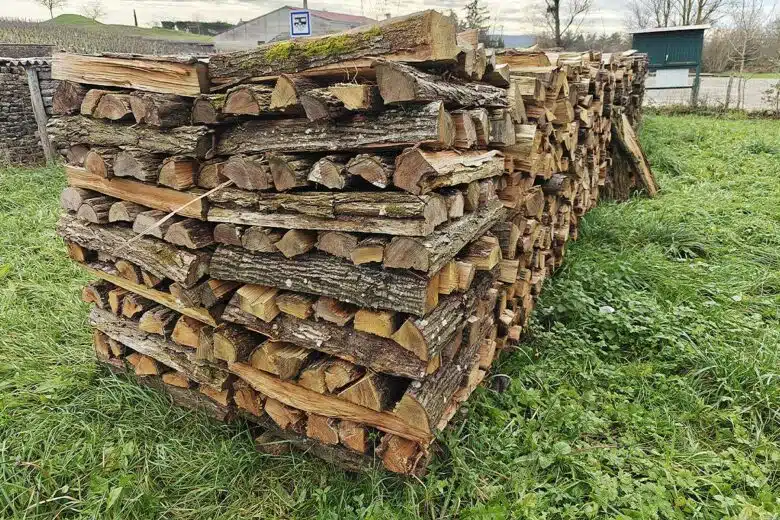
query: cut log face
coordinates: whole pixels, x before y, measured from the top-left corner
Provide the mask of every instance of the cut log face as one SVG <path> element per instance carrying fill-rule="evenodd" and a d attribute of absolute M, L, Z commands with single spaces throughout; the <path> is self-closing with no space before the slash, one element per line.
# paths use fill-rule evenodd
<path fill-rule="evenodd" d="M 136 123 L 149 125 L 164 128 L 171 128 L 189 125 L 191 121 L 192 107 L 192 100 L 187 98 L 168 94 L 157 94 L 145 93 L 136 91 L 130 94 L 130 104 Z"/>
<path fill-rule="evenodd" d="M 504 158 L 502 153 L 494 150 L 487 152 L 467 152 L 459 153 L 450 151 L 430 152 L 417 148 L 405 150 L 397 159 L 393 182 L 397 187 L 414 194 L 424 194 L 441 187 L 470 183 L 476 180 L 497 176 L 502 174 L 504 170 Z"/>
<path fill-rule="evenodd" d="M 380 188 L 385 188 L 390 185 L 395 168 L 395 160 L 393 156 L 383 155 L 359 154 L 349 161 L 345 168 L 350 175 L 360 177 L 371 184 Z"/>
<path fill-rule="evenodd" d="M 358 246 L 359 238 L 353 234 L 335 231 L 321 231 L 318 235 L 316 246 L 318 250 L 338 257 L 351 259 L 351 253 Z"/>
<path fill-rule="evenodd" d="M 57 115 L 72 115 L 80 112 L 81 105 L 88 89 L 82 85 L 71 81 L 59 81 L 57 87 L 53 95 L 53 113 Z"/>
<path fill-rule="evenodd" d="M 328 297 L 319 297 L 314 305 L 315 318 L 324 320 L 335 324 L 340 327 L 346 326 L 354 317 L 358 309 L 353 306 Z"/>
<path fill-rule="evenodd" d="M 223 110 L 226 98 L 226 94 L 208 94 L 199 96 L 194 100 L 191 118 L 193 124 L 217 124 L 223 120 Z"/>
<path fill-rule="evenodd" d="M 271 253 L 279 251 L 275 245 L 284 237 L 283 232 L 257 226 L 253 226 L 246 229 L 239 244 L 246 249 L 251 251 L 267 253 Z"/>
<path fill-rule="evenodd" d="M 242 287 L 237 291 L 238 301 L 238 305 L 242 310 L 267 322 L 272 321 L 280 312 L 275 300 L 279 290 L 271 287 L 250 284 Z"/>
<path fill-rule="evenodd" d="M 256 334 L 250 332 L 242 328 L 230 325 L 222 325 L 215 330 L 213 337 L 213 354 L 216 359 L 231 363 L 247 360 L 257 346 L 262 342 L 262 337 Z"/>
<path fill-rule="evenodd" d="M 273 89 L 264 85 L 242 85 L 228 90 L 225 102 L 223 109 L 223 113 L 235 115 L 249 115 L 256 116 L 262 114 L 271 112 L 271 97 Z"/>
<path fill-rule="evenodd" d="M 347 401 L 375 411 L 384 411 L 391 407 L 398 397 L 399 393 L 403 391 L 403 385 L 391 377 L 371 372 L 367 374 L 340 392 L 339 397 Z"/>
<path fill-rule="evenodd" d="M 311 350 L 289 343 L 272 341 L 268 341 L 263 344 L 252 352 L 249 362 L 252 367 L 279 376 L 281 379 L 286 380 L 297 378 L 301 370 L 312 354 Z"/>

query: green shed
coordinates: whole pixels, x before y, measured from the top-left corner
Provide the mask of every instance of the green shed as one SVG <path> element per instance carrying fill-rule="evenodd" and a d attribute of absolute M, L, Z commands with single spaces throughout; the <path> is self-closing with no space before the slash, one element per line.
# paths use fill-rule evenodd
<path fill-rule="evenodd" d="M 640 30 L 632 32 L 633 40 L 633 48 L 648 55 L 650 71 L 655 73 L 655 81 L 647 89 L 659 89 L 692 88 L 692 104 L 696 105 L 699 90 L 704 37 L 704 32 L 710 25 L 693 25 L 688 26 L 666 27 Z M 695 78 L 692 85 L 688 85 L 688 74 L 691 69 L 695 69 Z"/>

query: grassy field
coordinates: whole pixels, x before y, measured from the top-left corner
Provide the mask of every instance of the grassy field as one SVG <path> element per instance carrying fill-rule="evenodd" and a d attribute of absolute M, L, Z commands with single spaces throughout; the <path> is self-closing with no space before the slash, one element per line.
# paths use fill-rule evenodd
<path fill-rule="evenodd" d="M 483 387 L 474 394 L 467 416 L 458 418 L 442 437 L 442 447 L 428 476 L 419 482 L 382 474 L 351 476 L 303 454 L 274 458 L 253 451 L 251 440 L 238 428 L 210 423 L 197 414 L 169 408 L 163 398 L 97 369 L 92 361 L 84 307 L 77 298 L 85 277 L 67 261 L 53 230 L 63 178 L 59 169 L 0 169 L 0 518 L 69 518 L 318 518 L 323 519 L 452 518 L 475 519 L 528 518 L 708 518 L 771 519 L 780 514 L 780 207 L 780 122 L 656 116 L 646 119 L 642 135 L 664 191 L 657 199 L 603 205 L 586 218 L 581 239 L 569 251 L 566 265 L 546 287 L 529 340 L 497 368 L 512 378 L 511 388 L 501 395 Z"/>
<path fill-rule="evenodd" d="M 124 37 L 133 36 L 177 41 L 175 40 L 205 43 L 213 43 L 213 37 L 205 35 L 200 35 L 186 32 L 167 29 L 160 27 L 144 28 L 146 27 L 136 27 L 132 25 L 104 24 L 81 15 L 75 14 L 63 14 L 43 23 L 48 25 L 71 26 L 76 26 L 102 32 L 113 33 Z"/>

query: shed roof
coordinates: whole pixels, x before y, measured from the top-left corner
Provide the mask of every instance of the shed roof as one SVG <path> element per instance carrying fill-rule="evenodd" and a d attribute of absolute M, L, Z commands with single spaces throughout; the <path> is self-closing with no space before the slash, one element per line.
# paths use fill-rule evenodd
<path fill-rule="evenodd" d="M 674 26 L 672 27 L 661 27 L 655 28 L 643 29 L 632 31 L 631 30 L 631 34 L 663 33 L 669 32 L 690 31 L 695 31 L 699 30 L 703 31 L 712 27 L 708 24 L 703 24 L 701 25 Z"/>
<path fill-rule="evenodd" d="M 308 9 L 312 16 L 332 21 L 351 23 L 355 23 L 361 25 L 372 24 L 377 22 L 377 20 L 362 16 L 320 10 Z M 293 10 L 303 10 L 303 7 L 295 7 L 286 5 L 273 10 L 241 23 L 232 28 L 225 31 L 220 34 L 228 33 L 240 27 L 253 22 L 268 15 L 284 9 Z"/>

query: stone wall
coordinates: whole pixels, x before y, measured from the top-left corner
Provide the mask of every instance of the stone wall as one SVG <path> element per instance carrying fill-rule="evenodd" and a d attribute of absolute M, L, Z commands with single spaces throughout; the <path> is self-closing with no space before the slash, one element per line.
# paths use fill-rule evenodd
<path fill-rule="evenodd" d="M 33 111 L 26 69 L 32 69 L 37 72 L 42 95 L 48 116 L 50 113 L 53 93 L 57 82 L 51 79 L 51 70 L 48 60 L 33 59 L 27 60 L 11 60 L 0 58 L 0 163 L 24 164 L 35 163 L 43 163 L 45 159 L 38 135 L 38 130 Z"/>

